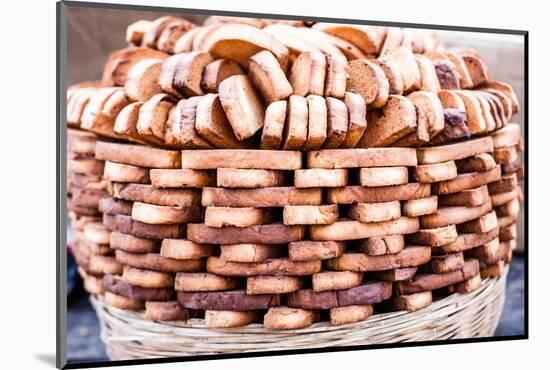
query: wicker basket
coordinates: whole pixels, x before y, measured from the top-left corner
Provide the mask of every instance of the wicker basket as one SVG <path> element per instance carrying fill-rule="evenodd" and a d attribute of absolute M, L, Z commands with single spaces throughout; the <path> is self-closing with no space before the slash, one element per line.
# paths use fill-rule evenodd
<path fill-rule="evenodd" d="M 460 338 L 488 337 L 493 335 L 499 320 L 505 300 L 506 271 L 504 275 L 497 279 L 484 279 L 481 288 L 469 294 L 453 294 L 413 313 L 401 312 L 374 315 L 364 322 L 340 326 L 332 326 L 325 322 L 315 324 L 307 328 L 298 330 L 269 330 L 258 324 L 232 329 L 214 329 L 206 328 L 202 319 L 193 319 L 187 322 L 157 322 L 146 320 L 143 313 L 123 310 L 107 306 L 101 297 L 91 296 L 91 301 L 99 317 L 101 324 L 101 337 L 105 344 L 109 357 L 114 360 L 236 353 L 360 345 L 437 340 Z"/>

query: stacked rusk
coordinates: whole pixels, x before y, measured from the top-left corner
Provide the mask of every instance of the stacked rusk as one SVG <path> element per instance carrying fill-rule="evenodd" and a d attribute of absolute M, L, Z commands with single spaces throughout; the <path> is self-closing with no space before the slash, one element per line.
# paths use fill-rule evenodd
<path fill-rule="evenodd" d="M 68 94 L 68 124 L 81 130 L 69 133 L 70 206 L 80 236 L 74 249 L 90 292 L 105 295 L 106 304 L 123 309 L 144 310 L 148 319 L 163 321 L 203 318 L 208 327 L 236 327 L 258 322 L 271 329 L 298 329 L 323 320 L 337 326 L 365 320 L 374 313 L 395 310 L 416 311 L 453 292 L 468 293 L 480 287 L 483 279 L 502 275 L 514 249 L 523 171 L 518 155 L 522 149 L 519 126 L 508 122 L 519 107 L 510 85 L 495 81 L 477 54 L 445 51 L 433 34 L 402 29 L 351 25 L 288 23 L 244 18 L 210 17 L 202 27 L 178 18 L 163 17 L 151 22 L 142 21 L 129 26 L 127 39 L 134 46 L 113 52 L 105 66 L 102 82 L 78 84 Z"/>

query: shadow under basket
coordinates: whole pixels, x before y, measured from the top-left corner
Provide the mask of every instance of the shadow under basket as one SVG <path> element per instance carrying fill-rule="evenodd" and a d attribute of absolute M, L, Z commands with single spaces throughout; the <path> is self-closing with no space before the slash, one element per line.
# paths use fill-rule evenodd
<path fill-rule="evenodd" d="M 430 306 L 411 313 L 403 311 L 374 315 L 362 322 L 339 326 L 332 326 L 327 322 L 320 322 L 306 328 L 297 330 L 269 330 L 258 324 L 228 329 L 213 329 L 205 327 L 203 319 L 192 319 L 186 322 L 158 322 L 145 319 L 143 312 L 124 310 L 107 306 L 101 297 L 91 296 L 91 301 L 101 322 L 101 337 L 106 346 L 107 353 L 112 360 L 120 360 L 253 352 L 380 344 L 471 338 L 489 337 L 494 335 L 504 305 L 507 269 L 500 278 L 484 279 L 480 288 L 468 294 L 453 294 L 434 302 Z"/>

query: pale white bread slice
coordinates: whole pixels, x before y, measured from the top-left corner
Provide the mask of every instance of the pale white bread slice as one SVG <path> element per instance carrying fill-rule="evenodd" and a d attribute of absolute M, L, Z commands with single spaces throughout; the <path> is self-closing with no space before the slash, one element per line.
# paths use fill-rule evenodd
<path fill-rule="evenodd" d="M 460 54 L 463 60 L 470 75 L 472 82 L 472 86 L 475 87 L 481 85 L 486 82 L 490 82 L 491 80 L 488 69 L 482 60 L 478 55 L 470 54 Z"/>
<path fill-rule="evenodd" d="M 468 141 L 452 144 L 438 146 L 427 148 L 419 148 L 417 151 L 418 163 L 423 164 L 428 164 L 446 162 L 452 160 L 457 160 L 483 153 L 489 153 L 493 152 L 493 142 L 491 137 L 482 137 L 484 138 L 473 139 Z"/>
<path fill-rule="evenodd" d="M 166 144 L 181 148 L 209 149 L 213 147 L 211 143 L 200 136 L 196 130 L 195 126 L 197 107 L 202 98 L 203 97 L 198 96 L 178 101 L 177 105 L 170 110 L 166 125 L 165 140 Z"/>
<path fill-rule="evenodd" d="M 327 124 L 328 117 L 327 108 L 327 104 L 325 100 L 322 96 L 314 95 L 310 95 L 306 97 L 308 105 L 308 125 L 307 138 L 303 146 L 303 150 L 307 151 L 320 149 L 327 137 Z"/>
<path fill-rule="evenodd" d="M 83 88 L 73 92 L 70 98 L 67 102 L 67 124 L 70 126 L 80 126 L 81 122 L 82 115 L 86 107 L 90 100 L 95 94 L 98 89 L 91 87 L 89 88 Z"/>
<path fill-rule="evenodd" d="M 127 78 L 125 84 L 125 88 L 126 94 L 131 101 L 146 101 L 154 95 L 161 92 L 158 82 L 163 61 L 159 59 L 143 59 L 136 63 L 129 69 Z"/>
<path fill-rule="evenodd" d="M 493 133 L 491 136 L 493 140 L 495 148 L 501 148 L 516 145 L 521 139 L 521 129 L 518 123 L 511 123 L 503 128 Z"/>
<path fill-rule="evenodd" d="M 204 47 L 208 39 L 217 28 L 219 28 L 219 25 L 203 25 L 197 33 L 193 39 L 192 48 L 193 51 L 208 51 Z"/>
<path fill-rule="evenodd" d="M 244 75 L 234 75 L 221 82 L 219 86 L 219 99 L 235 136 L 239 140 L 243 140 L 249 138 L 263 127 L 265 110 L 260 99 L 256 93 L 250 79 Z"/>
<path fill-rule="evenodd" d="M 196 25 L 183 19 L 177 19 L 170 22 L 168 22 L 160 34 L 157 41 L 157 49 L 165 52 L 170 54 L 174 54 L 174 50 L 177 40 L 187 32 L 192 29 L 196 27 Z"/>
<path fill-rule="evenodd" d="M 173 86 L 175 88 L 181 93 L 186 96 L 205 95 L 201 87 L 201 82 L 204 69 L 213 59 L 209 53 L 197 51 L 192 52 L 186 53 L 184 57 L 178 59 L 174 73 Z"/>
<path fill-rule="evenodd" d="M 192 51 L 193 43 L 195 37 L 200 31 L 202 27 L 195 27 L 185 33 L 176 40 L 173 50 L 174 54 L 184 53 Z"/>
<path fill-rule="evenodd" d="M 258 28 L 262 28 L 265 24 L 264 20 L 259 18 L 244 17 L 238 16 L 208 16 L 203 23 L 205 25 L 211 25 L 218 24 L 216 25 L 225 24 L 244 24 Z"/>
<path fill-rule="evenodd" d="M 391 254 L 375 256 L 371 256 L 361 253 L 346 253 L 339 257 L 328 261 L 327 265 L 330 269 L 339 270 L 345 270 L 361 272 L 381 271 L 409 267 L 418 266 L 430 261 L 431 255 L 431 247 L 425 246 L 410 246 L 405 248 L 400 252 L 396 254 Z"/>
<path fill-rule="evenodd" d="M 287 79 L 285 74 L 274 55 L 270 52 L 264 50 L 252 56 L 249 61 L 248 70 L 248 75 L 252 83 L 261 94 L 263 97 L 263 101 L 267 104 L 279 100 L 284 100 L 293 93 L 292 87 Z"/>
<path fill-rule="evenodd" d="M 217 59 L 206 65 L 203 71 L 201 85 L 202 90 L 206 93 L 218 93 L 219 85 L 225 79 L 234 75 L 240 75 L 245 73 L 243 69 L 238 64 L 231 60 L 225 59 Z"/>
<path fill-rule="evenodd" d="M 345 57 L 340 55 L 326 55 L 327 65 L 327 70 L 326 74 L 324 95 L 328 97 L 343 98 L 345 94 L 346 90 L 347 74 L 347 61 Z"/>
<path fill-rule="evenodd" d="M 307 139 L 308 121 L 308 106 L 306 98 L 295 95 L 291 95 L 288 100 L 287 106 L 286 121 L 284 126 L 283 135 L 284 141 L 282 147 L 283 150 L 300 150 Z"/>
<path fill-rule="evenodd" d="M 289 81 L 293 89 L 293 94 L 302 96 L 311 95 L 317 95 L 322 96 L 324 92 L 325 79 L 326 73 L 326 57 L 322 52 L 318 51 L 301 52 L 292 65 L 289 76 Z"/>
<path fill-rule="evenodd" d="M 102 86 L 124 86 L 129 69 L 140 60 L 154 58 L 163 60 L 169 56 L 166 53 L 146 47 L 128 47 L 128 48 L 117 50 L 110 54 L 104 66 L 101 82 L 102 82 Z"/>
<path fill-rule="evenodd" d="M 471 91 L 465 90 L 460 90 L 455 92 L 463 101 L 466 109 L 466 113 L 468 117 L 468 128 L 472 134 L 478 134 L 487 131 L 487 123 L 485 120 L 481 106 L 479 101 Z"/>
<path fill-rule="evenodd" d="M 488 100 L 478 94 L 474 92 L 474 96 L 479 102 L 483 118 L 485 122 L 486 126 L 485 131 L 494 131 L 497 127 L 495 119 L 493 118 L 493 114 L 491 113 L 492 109 L 490 104 Z"/>
<path fill-rule="evenodd" d="M 494 120 L 496 125 L 495 129 L 501 128 L 507 124 L 508 119 L 501 101 L 497 96 L 490 93 L 486 91 L 480 90 L 476 90 L 475 93 L 478 97 L 481 97 L 486 100 L 489 104 L 492 117 Z"/>
<path fill-rule="evenodd" d="M 454 66 L 460 77 L 460 89 L 471 89 L 474 85 L 467 66 L 463 58 L 458 54 L 454 52 L 450 51 L 445 51 L 445 55 L 448 59 L 450 61 L 454 64 Z"/>
<path fill-rule="evenodd" d="M 171 95 L 177 98 L 182 98 L 183 96 L 175 87 L 173 84 L 176 68 L 179 63 L 180 59 L 186 59 L 186 53 L 180 53 L 166 58 L 162 64 L 158 79 L 158 84 L 161 90 L 166 93 Z"/>
<path fill-rule="evenodd" d="M 388 27 L 386 32 L 386 36 L 384 39 L 382 46 L 378 55 L 382 56 L 401 46 L 403 40 L 404 34 L 403 29 L 399 27 Z"/>
<path fill-rule="evenodd" d="M 389 94 L 403 95 L 404 89 L 403 80 L 396 65 L 389 64 L 384 62 L 377 59 L 371 59 L 370 61 L 380 67 L 384 73 L 389 83 Z"/>
<path fill-rule="evenodd" d="M 313 52 L 320 53 L 324 55 L 322 51 L 319 49 L 312 43 L 300 38 L 298 38 L 277 32 L 271 32 L 274 37 L 286 47 L 289 51 L 289 65 L 291 65 L 296 61 L 300 54 L 307 52 Z"/>
<path fill-rule="evenodd" d="M 81 118 L 81 128 L 85 129 L 104 136 L 116 138 L 121 138 L 113 130 L 116 117 L 123 108 L 130 103 L 127 98 L 123 88 L 102 88 L 95 91 L 93 95 L 84 109 Z"/>
<path fill-rule="evenodd" d="M 223 108 L 218 94 L 207 94 L 201 98 L 197 106 L 196 110 L 195 129 L 202 138 L 208 141 L 214 146 L 218 148 L 231 149 L 237 149 L 251 147 L 252 143 L 248 140 L 239 141 L 235 135 L 230 123 Z"/>
<path fill-rule="evenodd" d="M 157 42 L 162 32 L 168 24 L 174 21 L 178 20 L 178 18 L 171 16 L 163 16 L 158 18 L 151 22 L 151 23 L 144 34 L 141 45 L 146 47 L 153 48 L 157 48 Z"/>
<path fill-rule="evenodd" d="M 330 97 L 326 97 L 327 113 L 327 137 L 323 145 L 323 149 L 332 149 L 339 148 L 344 143 L 348 130 L 348 110 L 346 104 L 341 100 Z"/>
<path fill-rule="evenodd" d="M 145 33 L 153 23 L 147 20 L 139 20 L 132 23 L 127 27 L 126 32 L 126 41 L 130 44 L 136 46 L 141 45 Z"/>
<path fill-rule="evenodd" d="M 262 130 L 262 133 L 260 141 L 260 149 L 275 150 L 280 147 L 283 137 L 283 131 L 285 123 L 287 108 L 287 101 L 283 100 L 274 102 L 268 105 L 265 112 L 264 123 Z"/>
<path fill-rule="evenodd" d="M 512 87 L 508 84 L 503 82 L 492 81 L 484 84 L 482 88 L 487 88 L 496 90 L 501 92 L 507 96 L 511 103 L 512 107 L 512 114 L 517 113 L 519 109 L 519 103 L 516 95 Z"/>
<path fill-rule="evenodd" d="M 368 124 L 364 134 L 357 146 L 362 148 L 388 146 L 394 143 L 415 130 L 417 126 L 416 111 L 414 104 L 408 99 L 404 97 L 395 95 L 390 95 L 387 103 L 383 109 L 368 112 L 367 120 Z"/>
<path fill-rule="evenodd" d="M 302 160 L 300 152 L 294 151 L 260 150 L 204 150 L 200 151 L 192 150 L 181 150 L 182 168 L 199 169 L 238 168 L 247 169 L 295 170 L 301 168 Z"/>
<path fill-rule="evenodd" d="M 308 168 L 351 168 L 374 167 L 416 166 L 417 162 L 415 150 L 410 148 L 358 148 L 354 149 L 324 150 L 307 152 L 307 164 Z"/>
<path fill-rule="evenodd" d="M 224 58 L 233 60 L 245 68 L 248 66 L 249 58 L 253 55 L 263 50 L 268 50 L 273 53 L 284 71 L 286 71 L 288 62 L 289 52 L 285 46 L 269 33 L 251 26 L 239 24 L 229 24 L 217 28 L 208 38 L 203 49 L 209 51 L 215 58 Z"/>
<path fill-rule="evenodd" d="M 348 62 L 347 67 L 347 79 L 346 86 L 347 90 L 358 94 L 362 96 L 366 103 L 375 108 L 380 108 L 384 106 L 388 100 L 390 87 L 389 81 L 381 67 L 380 67 L 375 63 L 367 59 L 361 59 Z"/>
<path fill-rule="evenodd" d="M 440 89 L 440 85 L 434 65 L 432 61 L 426 57 L 422 55 L 415 55 L 415 59 L 419 69 L 421 78 L 420 90 L 425 91 L 431 92 L 436 94 Z"/>
<path fill-rule="evenodd" d="M 383 27 L 370 26 L 351 24 L 346 24 L 324 23 L 321 22 L 314 24 L 312 28 L 322 31 L 347 41 L 358 47 L 363 53 L 369 55 L 378 54 L 382 46 L 386 31 Z"/>
<path fill-rule="evenodd" d="M 415 217 L 432 214 L 436 212 L 438 208 L 438 196 L 430 196 L 425 198 L 413 199 L 407 200 L 402 203 L 402 212 L 404 216 Z"/>
<path fill-rule="evenodd" d="M 160 92 L 152 97 L 140 107 L 138 121 L 136 127 L 139 134 L 146 140 L 159 144 L 163 144 L 164 142 L 165 130 L 169 112 L 175 104 L 174 100 L 168 95 Z"/>
<path fill-rule="evenodd" d="M 411 50 L 403 47 L 399 47 L 382 55 L 379 59 L 384 62 L 396 65 L 402 77 L 404 85 L 404 91 L 405 93 L 420 89 L 421 84 L 421 78 L 420 71 L 416 62 L 414 55 Z"/>

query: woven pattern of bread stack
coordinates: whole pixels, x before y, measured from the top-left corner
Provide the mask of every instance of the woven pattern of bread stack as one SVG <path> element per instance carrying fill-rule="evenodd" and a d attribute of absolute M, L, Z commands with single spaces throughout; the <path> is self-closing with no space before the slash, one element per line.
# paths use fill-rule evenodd
<path fill-rule="evenodd" d="M 89 241 L 95 254 L 113 263 L 97 272 L 84 258 L 77 258 L 84 274 L 95 276 L 97 289 L 87 289 L 93 294 L 103 294 L 106 304 L 125 309 L 144 310 L 147 319 L 167 321 L 201 317 L 209 327 L 234 327 L 260 322 L 269 329 L 299 329 L 323 320 L 338 325 L 361 321 L 378 312 L 423 309 L 441 296 L 476 291 L 483 279 L 504 275 L 515 245 L 517 216 L 520 211 L 522 167 L 518 154 L 523 150 L 518 124 L 508 123 L 520 107 L 511 86 L 495 80 L 477 53 L 447 51 L 434 33 L 408 29 L 339 24 L 274 21 L 248 18 L 208 17 L 203 27 L 169 15 L 151 22 L 142 20 L 129 26 L 126 37 L 131 46 L 110 54 L 100 82 L 74 86 L 68 95 L 68 124 L 72 126 L 69 143 L 90 142 L 83 155 L 95 164 L 69 173 L 91 179 L 84 184 L 102 183 L 90 216 L 73 208 L 75 223 L 88 221 L 83 235 L 101 233 L 102 239 Z M 71 181 L 71 207 L 78 207 L 79 194 L 88 188 Z M 70 162 L 82 158 L 70 145 Z M 97 222 L 98 208 L 104 223 Z"/>

